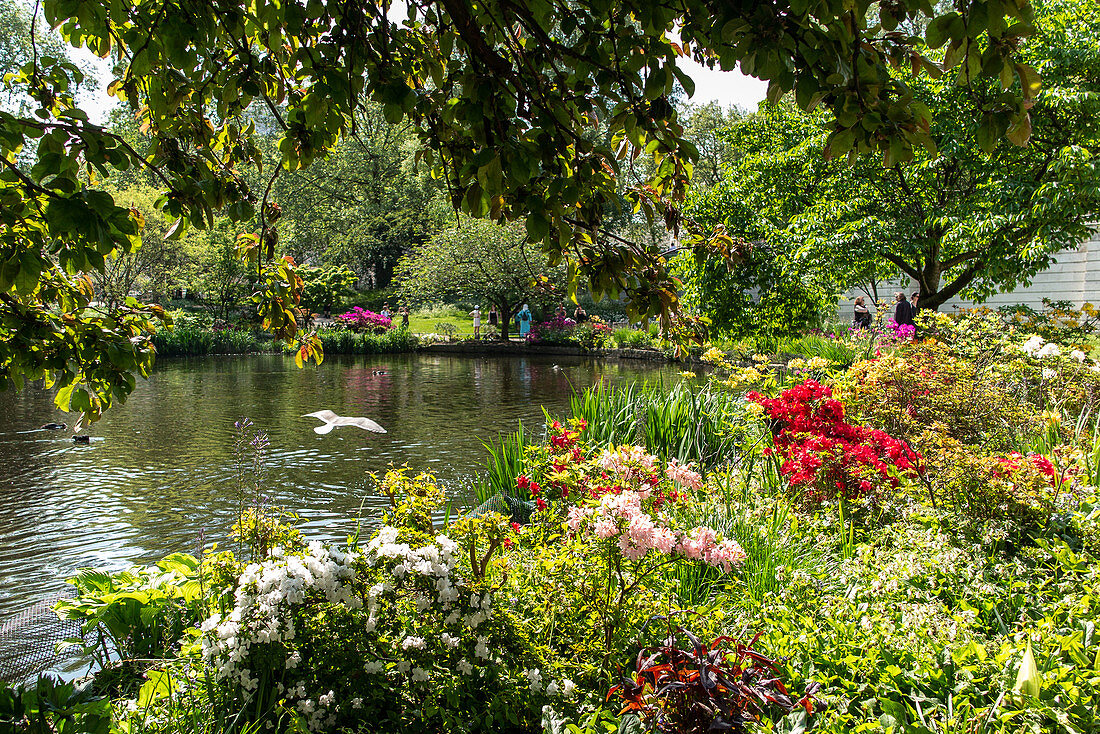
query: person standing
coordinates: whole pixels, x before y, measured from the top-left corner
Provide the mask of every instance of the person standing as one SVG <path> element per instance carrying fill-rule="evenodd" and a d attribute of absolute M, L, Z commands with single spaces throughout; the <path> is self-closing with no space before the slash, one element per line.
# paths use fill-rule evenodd
<path fill-rule="evenodd" d="M 488 316 L 490 326 L 498 326 L 500 321 L 498 312 L 495 305 L 491 305 Z"/>
<path fill-rule="evenodd" d="M 919 311 L 918 300 L 919 302 L 919 292 L 913 292 L 910 297 L 910 316 L 911 322 L 915 327 L 915 319 Z"/>
<path fill-rule="evenodd" d="M 409 326 L 410 311 L 407 306 L 403 305 L 399 308 L 399 313 L 401 317 L 402 321 L 401 326 L 404 330 L 408 330 Z"/>
<path fill-rule="evenodd" d="M 526 338 L 530 331 L 532 315 L 527 304 L 523 304 L 523 307 L 517 315 L 519 322 L 519 334 L 521 338 Z"/>
<path fill-rule="evenodd" d="M 578 324 L 585 323 L 588 319 L 588 315 L 581 305 L 578 305 L 574 312 L 574 321 Z"/>
<path fill-rule="evenodd" d="M 381 312 L 379 314 L 387 319 L 392 319 L 392 314 L 388 303 L 384 303 Z"/>
<path fill-rule="evenodd" d="M 480 339 L 481 313 L 479 305 L 475 305 L 474 309 L 469 313 L 473 320 L 474 339 Z"/>
<path fill-rule="evenodd" d="M 912 307 L 902 291 L 895 294 L 895 302 L 894 321 L 898 326 L 907 325 L 913 326 Z"/>
<path fill-rule="evenodd" d="M 556 313 L 555 312 L 556 317 L 563 320 L 567 318 L 567 315 L 564 303 L 559 303 Z"/>
<path fill-rule="evenodd" d="M 869 328 L 872 322 L 872 317 L 869 309 L 865 304 L 865 300 L 863 296 L 858 296 L 854 302 L 854 309 L 853 324 L 856 328 L 860 329 Z"/>

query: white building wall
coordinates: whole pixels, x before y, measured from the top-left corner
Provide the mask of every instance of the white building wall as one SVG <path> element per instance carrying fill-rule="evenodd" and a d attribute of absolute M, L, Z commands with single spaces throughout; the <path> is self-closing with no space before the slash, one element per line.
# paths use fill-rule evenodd
<path fill-rule="evenodd" d="M 1044 298 L 1055 301 L 1069 301 L 1079 309 L 1086 301 L 1100 306 L 1100 230 L 1096 230 L 1091 238 L 1075 249 L 1064 251 L 1055 256 L 1055 262 L 1047 269 L 1036 275 L 1029 286 L 1019 288 L 1011 292 L 997 293 L 982 303 L 992 308 L 1008 305 L 1024 304 L 1036 310 L 1042 310 Z M 901 290 L 908 294 L 918 289 L 914 281 L 908 280 L 879 285 L 878 292 L 879 299 L 892 303 L 894 293 Z M 838 318 L 844 322 L 852 319 L 852 300 L 859 295 L 867 295 L 862 291 L 854 288 L 843 296 L 838 304 Z M 953 298 L 940 308 L 940 312 L 949 312 L 955 308 L 966 308 L 977 304 L 962 298 Z"/>

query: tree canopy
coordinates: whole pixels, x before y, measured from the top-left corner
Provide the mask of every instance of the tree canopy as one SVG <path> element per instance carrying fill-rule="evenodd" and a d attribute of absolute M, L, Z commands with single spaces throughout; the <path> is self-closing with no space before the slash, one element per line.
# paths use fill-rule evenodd
<path fill-rule="evenodd" d="M 0 368 L 5 386 L 40 377 L 64 386 L 58 403 L 95 417 L 112 399 L 123 399 L 152 358 L 147 332 L 159 311 L 135 301 L 97 310 L 86 274 L 103 268 L 105 256 L 137 247 L 137 215 L 94 186 L 112 170 L 143 167 L 164 192 L 159 202 L 175 236 L 188 226 L 209 227 L 222 215 L 250 230 L 239 242 L 260 278 L 256 301 L 268 327 L 287 339 L 295 337 L 300 285 L 291 261 L 277 258 L 279 204 L 272 196 L 275 166 L 263 187 L 250 187 L 242 171 L 265 164 L 253 111 L 258 105 L 271 115 L 283 168 L 295 170 L 311 163 L 356 129 L 357 112 L 373 101 L 388 120 L 409 119 L 424 147 L 420 159 L 443 183 L 455 206 L 477 217 L 525 221 L 528 237 L 559 263 L 569 257 L 596 295 L 628 293 L 633 314 L 674 309 L 677 295 L 659 246 L 617 238 L 602 227 L 605 210 L 618 202 L 619 161 L 652 157 L 655 175 L 631 194 L 637 206 L 675 229 L 695 154 L 668 98 L 681 84 L 690 94 L 693 82 L 676 64 L 684 57 L 768 79 L 771 98 L 791 90 L 804 110 L 821 105 L 834 113 L 829 152 L 876 152 L 901 161 L 929 142 L 930 113 L 895 66 L 938 75 L 946 67 L 963 84 L 999 75 L 1005 91 L 979 101 L 986 139 L 1011 131 L 1015 143 L 1027 139 L 1028 110 L 1039 80 L 1015 55 L 1018 42 L 1031 26 L 1027 0 L 961 0 L 950 10 L 936 10 L 928 0 L 898 0 L 888 3 L 821 1 L 729 3 L 635 0 L 492 0 L 474 5 L 456 0 L 414 0 L 398 5 L 299 0 L 287 3 L 117 0 L 43 0 L 44 18 L 70 42 L 116 62 L 108 91 L 127 104 L 150 139 L 143 149 L 89 121 L 72 97 L 80 70 L 62 57 L 39 55 L 15 74 L 12 84 L 35 101 L 30 114 L 0 114 Z M 298 357 L 316 355 L 315 342 L 304 342 Z"/>
<path fill-rule="evenodd" d="M 445 230 L 428 242 L 418 246 L 399 262 L 396 277 L 399 293 L 403 300 L 415 302 L 434 302 L 449 298 L 473 299 L 495 306 L 502 315 L 501 326 L 502 336 L 507 339 L 511 317 L 525 303 L 560 299 L 565 286 L 566 270 L 564 266 L 548 266 L 544 252 L 528 244 L 523 226 L 518 224 L 502 226 L 483 220 L 465 219 Z"/>
<path fill-rule="evenodd" d="M 848 165 L 826 156 L 834 123 L 826 112 L 808 116 L 786 103 L 770 104 L 728 129 L 728 140 L 737 164 L 720 186 L 701 195 L 692 212 L 709 223 L 722 222 L 730 232 L 780 251 L 791 275 L 814 270 L 814 277 L 838 290 L 892 275 L 908 275 L 919 285 L 922 306 L 935 308 L 957 294 L 979 300 L 999 290 L 1011 290 L 1050 264 L 1053 253 L 1080 243 L 1100 207 L 1100 22 L 1100 5 L 1079 0 L 1044 0 L 1037 4 L 1038 33 L 1023 44 L 1020 57 L 1043 72 L 1044 86 L 1030 111 L 1031 141 L 1027 146 L 993 146 L 969 103 L 971 95 L 997 94 L 995 86 L 974 83 L 967 90 L 944 78 L 912 81 L 913 93 L 933 112 L 929 135 L 938 155 L 919 150 L 912 161 L 885 167 L 865 158 Z"/>

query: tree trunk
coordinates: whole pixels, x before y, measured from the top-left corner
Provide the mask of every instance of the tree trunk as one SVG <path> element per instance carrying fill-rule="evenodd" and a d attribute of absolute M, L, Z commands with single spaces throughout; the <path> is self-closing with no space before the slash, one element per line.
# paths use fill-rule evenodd
<path fill-rule="evenodd" d="M 502 340 L 506 341 L 509 339 L 510 313 L 508 304 L 504 304 L 497 303 L 493 304 L 498 311 L 499 317 L 499 324 Z"/>

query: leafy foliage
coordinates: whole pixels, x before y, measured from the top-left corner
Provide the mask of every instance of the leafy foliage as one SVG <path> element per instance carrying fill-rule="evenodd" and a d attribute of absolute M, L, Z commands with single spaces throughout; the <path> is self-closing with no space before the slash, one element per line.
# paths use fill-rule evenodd
<path fill-rule="evenodd" d="M 625 703 L 624 712 L 638 712 L 646 729 L 663 734 L 686 734 L 719 731 L 746 732 L 746 726 L 758 722 L 762 708 L 774 707 L 784 712 L 790 711 L 795 705 L 777 675 L 778 665 L 753 649 L 756 639 L 746 643 L 723 637 L 708 643 L 702 641 L 685 628 L 669 624 L 668 636 L 662 643 L 639 651 L 633 676 L 616 688 Z M 808 695 L 804 700 L 807 714 L 813 709 Z M 681 639 L 689 644 L 681 647 Z"/>
<path fill-rule="evenodd" d="M 402 299 L 422 303 L 430 303 L 449 298 L 472 299 L 475 303 L 485 301 L 494 306 L 502 316 L 500 324 L 503 337 L 507 339 L 512 316 L 526 303 L 553 299 L 565 282 L 565 268 L 546 265 L 544 256 L 527 243 L 522 227 L 516 225 L 500 226 L 484 221 L 464 219 L 461 223 L 442 232 L 427 243 L 417 247 L 398 264 L 396 278 Z"/>
<path fill-rule="evenodd" d="M 731 126 L 727 136 L 735 164 L 721 184 L 699 196 L 693 207 L 705 221 L 723 224 L 729 233 L 786 253 L 780 262 L 789 280 L 813 270 L 835 292 L 892 275 L 907 275 L 919 284 L 922 307 L 936 309 L 955 294 L 977 299 L 1023 284 L 1050 264 L 1054 252 L 1077 245 L 1089 233 L 1089 222 L 1100 204 L 1097 170 L 1097 81 L 1100 77 L 1100 56 L 1092 40 L 1100 30 L 1100 13 L 1094 3 L 1071 0 L 1045 0 L 1035 3 L 1037 34 L 1019 40 L 1021 57 L 1043 74 L 1043 90 L 1033 94 L 1029 123 L 1014 124 L 996 114 L 974 115 L 973 98 L 993 100 L 1001 93 L 1001 85 L 977 81 L 972 68 L 964 63 L 960 72 L 973 82 L 965 86 L 956 75 L 919 76 L 910 81 L 914 102 L 931 111 L 927 133 L 933 149 L 913 154 L 884 146 L 882 163 L 864 157 L 848 165 L 837 158 L 847 147 L 847 133 L 834 130 L 840 114 L 821 112 L 808 117 L 789 103 L 770 104 Z M 942 39 L 942 22 L 932 22 L 926 33 L 930 41 Z M 1006 131 L 1016 145 L 997 145 L 993 130 Z M 907 77 L 912 69 L 905 63 L 892 74 Z"/>
<path fill-rule="evenodd" d="M 496 1 L 472 7 L 447 0 L 414 0 L 399 23 L 383 7 L 326 3 L 247 5 L 44 0 L 44 19 L 71 44 L 116 61 L 107 91 L 126 104 L 148 136 L 142 145 L 90 122 L 73 97 L 84 75 L 67 59 L 41 54 L 11 76 L 12 89 L 33 99 L 33 113 L 0 116 L 0 226 L 0 367 L 5 387 L 40 378 L 63 389 L 58 404 L 83 411 L 89 420 L 134 389 L 131 374 L 149 371 L 148 333 L 159 311 L 134 301 L 105 312 L 93 310 L 86 275 L 104 269 L 105 257 L 135 250 L 140 219 L 91 180 L 133 168 L 146 170 L 164 192 L 158 202 L 176 238 L 189 227 L 210 228 L 221 215 L 251 231 L 241 247 L 259 286 L 254 295 L 266 324 L 284 339 L 294 339 L 301 284 L 289 261 L 276 258 L 282 207 L 271 195 L 279 169 L 297 170 L 318 160 L 356 130 L 362 111 L 373 101 L 387 122 L 409 119 L 424 147 L 420 157 L 445 184 L 452 204 L 474 216 L 525 223 L 526 239 L 540 244 L 556 267 L 570 254 L 596 296 L 628 294 L 630 316 L 676 309 L 678 288 L 656 243 L 633 243 L 605 236 L 603 217 L 619 203 L 620 161 L 645 155 L 653 160 L 654 176 L 630 196 L 640 209 L 676 228 L 680 218 L 672 203 L 683 199 L 696 155 L 669 100 L 681 85 L 690 94 L 694 83 L 676 64 L 684 56 L 728 70 L 735 66 L 770 81 L 770 98 L 792 91 L 803 110 L 822 103 L 835 113 L 830 151 L 880 151 L 895 160 L 922 146 L 932 147 L 928 109 L 888 67 L 901 64 L 936 75 L 940 69 L 924 48 L 946 46 L 942 66 L 961 69 L 956 80 L 981 92 L 981 80 L 999 75 L 1005 90 L 994 96 L 974 95 L 983 114 L 979 139 L 988 143 L 1009 130 L 1016 143 L 1027 140 L 1038 75 L 1016 55 L 1016 39 L 1030 30 L 1031 8 L 1024 0 L 969 0 L 955 10 L 938 12 L 925 0 L 901 0 L 870 14 L 868 1 L 850 9 L 828 4 L 791 6 L 778 16 L 765 6 L 723 6 L 692 0 L 676 8 L 635 0 L 624 4 Z M 276 166 L 257 142 L 261 105 L 278 134 Z M 253 166 L 274 169 L 264 186 L 250 185 L 240 172 Z M 299 345 L 298 359 L 320 359 L 317 340 L 305 339 Z M 922 37 L 897 30 L 925 19 L 930 21 Z M 1058 162 L 1076 170 L 1083 163 L 1078 153 Z"/>

